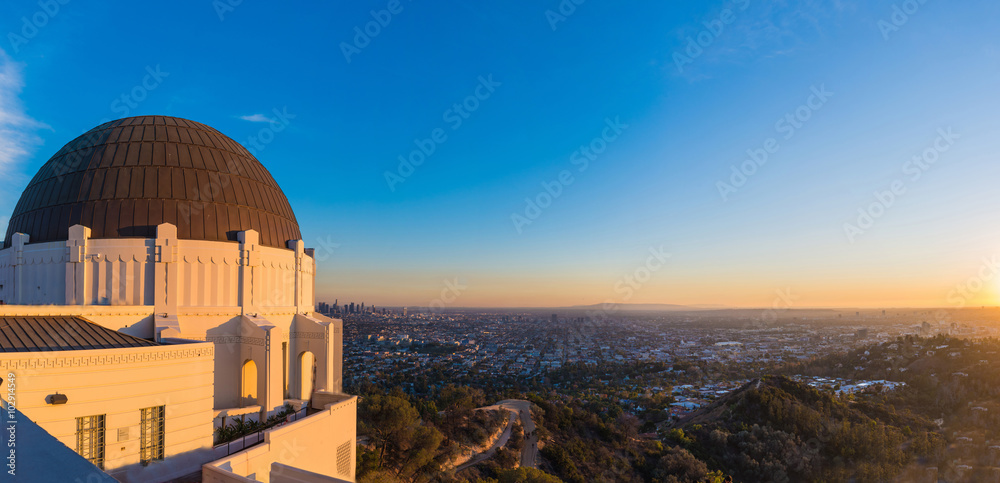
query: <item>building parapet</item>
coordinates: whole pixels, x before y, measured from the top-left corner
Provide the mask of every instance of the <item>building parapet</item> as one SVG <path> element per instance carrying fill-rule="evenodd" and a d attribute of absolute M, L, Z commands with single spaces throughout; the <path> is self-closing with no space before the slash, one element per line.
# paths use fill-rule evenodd
<path fill-rule="evenodd" d="M 355 473 L 356 458 L 355 454 L 356 436 L 357 396 L 342 395 L 341 401 L 327 404 L 324 410 L 297 421 L 266 431 L 263 443 L 204 465 L 201 479 L 205 483 L 227 483 L 257 481 L 264 483 L 284 481 L 325 482 L 346 480 L 328 479 L 292 479 L 312 474 L 329 478 L 347 478 L 349 482 Z M 246 479 L 250 475 L 254 475 L 255 480 Z M 297 470 L 286 472 L 286 467 Z"/>

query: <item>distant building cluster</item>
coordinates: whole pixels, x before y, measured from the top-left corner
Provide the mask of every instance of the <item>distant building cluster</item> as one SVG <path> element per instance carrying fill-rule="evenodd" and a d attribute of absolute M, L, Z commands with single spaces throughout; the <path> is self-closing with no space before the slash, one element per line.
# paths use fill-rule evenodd
<path fill-rule="evenodd" d="M 339 299 L 332 304 L 325 302 L 318 302 L 316 306 L 318 312 L 327 316 L 337 316 L 361 314 L 381 314 L 386 315 L 390 313 L 389 309 L 385 308 L 378 308 L 373 305 L 366 306 L 364 302 L 360 304 L 351 303 L 340 306 Z M 403 313 L 405 317 L 405 307 Z"/>

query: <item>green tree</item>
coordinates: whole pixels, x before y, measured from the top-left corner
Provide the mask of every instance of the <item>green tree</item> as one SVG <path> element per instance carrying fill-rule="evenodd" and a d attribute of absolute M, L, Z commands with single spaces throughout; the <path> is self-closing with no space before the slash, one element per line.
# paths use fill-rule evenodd
<path fill-rule="evenodd" d="M 379 469 L 378 454 L 374 451 L 372 451 L 361 445 L 358 444 L 356 454 L 357 463 L 356 466 L 356 474 L 358 478 L 371 473 Z"/>
<path fill-rule="evenodd" d="M 517 469 L 505 470 L 500 473 L 498 479 L 499 483 L 563 483 L 562 480 L 555 476 L 533 468 L 519 468 Z"/>
<path fill-rule="evenodd" d="M 407 447 L 403 448 L 399 458 L 399 466 L 398 475 L 412 478 L 426 470 L 433 471 L 437 469 L 434 464 L 435 457 L 443 440 L 443 436 L 440 431 L 433 427 L 427 426 L 420 426 L 415 429 Z"/>
<path fill-rule="evenodd" d="M 458 386 L 450 384 L 441 390 L 438 400 L 441 408 L 447 411 L 462 412 L 469 411 L 483 405 L 485 399 L 483 391 L 465 386 Z"/>
<path fill-rule="evenodd" d="M 396 396 L 388 396 L 376 394 L 363 399 L 358 408 L 358 414 L 361 425 L 362 433 L 370 437 L 375 447 L 378 458 L 377 468 L 383 468 L 386 463 L 386 456 L 387 452 L 391 455 L 400 453 L 400 449 L 410 445 L 416 428 L 418 424 L 418 412 L 407 400 Z"/>

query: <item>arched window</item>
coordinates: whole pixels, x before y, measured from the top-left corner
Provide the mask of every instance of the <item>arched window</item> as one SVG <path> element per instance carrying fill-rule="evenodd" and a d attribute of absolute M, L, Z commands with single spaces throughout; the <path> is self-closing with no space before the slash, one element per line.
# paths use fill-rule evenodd
<path fill-rule="evenodd" d="M 241 407 L 245 407 L 257 405 L 258 378 L 257 367 L 253 360 L 248 360 L 243 364 L 242 371 L 242 380 L 240 390 L 240 397 Z"/>

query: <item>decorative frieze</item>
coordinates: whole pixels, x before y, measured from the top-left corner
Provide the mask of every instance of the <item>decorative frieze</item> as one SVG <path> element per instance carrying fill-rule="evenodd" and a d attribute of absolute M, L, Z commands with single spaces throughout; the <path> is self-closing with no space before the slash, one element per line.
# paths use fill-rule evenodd
<path fill-rule="evenodd" d="M 180 338 L 194 340 L 203 340 L 208 342 L 212 342 L 216 344 L 241 344 L 261 346 L 266 346 L 266 342 L 264 338 L 257 337 L 237 336 L 213 336 L 201 337 L 185 336 L 183 334 Z"/>
<path fill-rule="evenodd" d="M 317 332 L 292 332 L 291 335 L 293 338 L 302 339 L 312 339 L 325 340 L 325 333 Z"/>
<path fill-rule="evenodd" d="M 91 351 L 55 351 L 48 353 L 18 353 L 18 355 L 25 354 L 25 356 L 12 359 L 0 358 L 0 366 L 6 370 L 16 370 L 51 369 L 70 367 L 83 367 L 116 365 L 210 357 L 214 357 L 214 347 L 199 347 L 166 351 L 162 350 L 145 350 L 136 352 L 90 355 L 84 354 Z"/>

